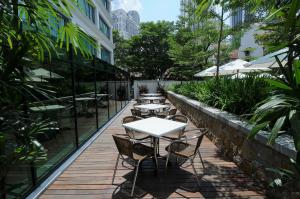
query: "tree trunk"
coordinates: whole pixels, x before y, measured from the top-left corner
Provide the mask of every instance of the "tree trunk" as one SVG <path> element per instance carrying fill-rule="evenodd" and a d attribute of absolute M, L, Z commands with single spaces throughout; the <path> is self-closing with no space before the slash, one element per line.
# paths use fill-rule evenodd
<path fill-rule="evenodd" d="M 220 32 L 218 41 L 217 52 L 217 62 L 216 66 L 217 66 L 216 76 L 217 80 L 219 76 L 220 58 L 220 51 L 223 34 L 223 32 L 224 18 L 223 20 L 224 16 L 224 11 L 223 6 L 221 10 L 220 25 Z"/>

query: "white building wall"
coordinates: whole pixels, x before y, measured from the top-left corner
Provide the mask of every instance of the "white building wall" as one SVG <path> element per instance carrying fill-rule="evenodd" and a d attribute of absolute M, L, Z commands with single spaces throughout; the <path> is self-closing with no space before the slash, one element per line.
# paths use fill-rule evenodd
<path fill-rule="evenodd" d="M 258 30 L 259 28 L 259 24 L 253 24 L 250 29 L 244 33 L 244 34 L 241 38 L 241 44 L 239 48 L 238 55 L 239 58 L 241 59 L 245 59 L 245 55 L 244 50 L 247 48 L 252 48 L 255 50 L 249 55 L 252 57 L 260 57 L 264 55 L 264 51 L 263 46 L 260 45 L 256 43 L 255 36 L 255 34 L 258 34 L 262 32 Z"/>
<path fill-rule="evenodd" d="M 111 16 L 111 10 L 108 11 L 104 6 L 100 0 L 91 0 L 91 1 L 95 7 L 95 23 L 94 23 L 83 13 L 78 9 L 74 10 L 72 13 L 72 21 L 79 26 L 88 34 L 94 38 L 96 40 L 99 47 L 97 50 L 97 57 L 101 59 L 101 46 L 103 46 L 108 50 L 110 51 L 111 55 L 111 64 L 114 64 L 114 46 L 113 42 L 112 35 L 113 24 Z M 99 28 L 99 15 L 101 15 L 102 19 L 103 19 L 110 29 L 110 40 Z M 108 1 L 110 4 L 110 0 Z"/>

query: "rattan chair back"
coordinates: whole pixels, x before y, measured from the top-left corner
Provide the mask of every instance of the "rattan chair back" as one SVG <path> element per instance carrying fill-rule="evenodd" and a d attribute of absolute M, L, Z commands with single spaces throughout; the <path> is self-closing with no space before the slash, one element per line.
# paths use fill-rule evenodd
<path fill-rule="evenodd" d="M 126 116 L 125 118 L 124 116 L 122 123 L 125 124 L 127 123 L 137 121 L 142 119 L 135 116 Z"/>
<path fill-rule="evenodd" d="M 186 116 L 180 115 L 175 115 L 170 118 L 170 119 L 174 121 L 185 123 L 189 122 L 188 121 L 188 118 Z"/>
<path fill-rule="evenodd" d="M 125 156 L 129 156 L 127 157 L 133 158 L 133 145 L 131 141 L 127 138 L 115 135 L 112 135 L 115 143 L 120 154 Z"/>
<path fill-rule="evenodd" d="M 131 109 L 131 111 L 132 115 L 137 117 L 141 117 L 142 115 L 141 111 L 136 109 Z"/>
<path fill-rule="evenodd" d="M 136 102 L 140 104 L 142 103 L 142 100 L 140 99 L 136 99 Z"/>
<path fill-rule="evenodd" d="M 171 115 L 172 116 L 176 114 L 177 110 L 178 109 L 173 109 L 169 110 L 169 115 Z"/>
<path fill-rule="evenodd" d="M 160 99 L 159 102 L 161 104 L 165 104 L 166 100 L 167 99 Z"/>
<path fill-rule="evenodd" d="M 127 123 L 137 121 L 142 119 L 135 116 L 128 116 L 124 118 L 123 119 L 122 123 L 125 124 Z M 131 138 L 135 138 L 134 133 L 135 132 L 127 128 L 125 128 L 126 134 Z"/>
<path fill-rule="evenodd" d="M 135 103 L 131 106 L 133 106 L 133 108 L 136 108 L 134 107 L 142 104 L 138 103 Z"/>
<path fill-rule="evenodd" d="M 194 154 L 195 156 L 201 144 L 204 137 L 208 132 L 208 130 L 206 129 L 201 130 L 200 128 L 200 134 L 198 138 L 196 146 L 194 152 Z"/>

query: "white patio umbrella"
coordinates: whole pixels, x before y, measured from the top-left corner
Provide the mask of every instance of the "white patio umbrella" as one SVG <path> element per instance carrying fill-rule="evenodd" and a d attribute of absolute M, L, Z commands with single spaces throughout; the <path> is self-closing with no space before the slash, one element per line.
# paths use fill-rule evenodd
<path fill-rule="evenodd" d="M 239 72 L 238 70 L 246 68 L 245 65 L 245 64 L 249 64 L 249 62 L 239 59 L 236 60 L 231 62 L 230 62 L 219 67 L 219 75 L 230 75 L 235 74 Z M 218 67 L 214 66 L 212 67 L 211 67 L 193 76 L 198 77 L 202 77 L 215 76 L 217 72 L 217 68 Z"/>
<path fill-rule="evenodd" d="M 259 58 L 251 62 L 247 65 L 246 65 L 247 67 L 258 68 L 279 68 L 279 66 L 275 58 L 276 54 L 277 55 L 279 59 L 283 64 L 283 66 L 286 62 L 285 58 L 287 54 L 288 48 L 284 48 L 282 49 L 277 51 L 266 55 Z"/>
<path fill-rule="evenodd" d="M 37 68 L 39 69 L 35 69 L 31 71 L 33 77 L 38 77 L 48 79 L 63 79 L 64 77 L 53 72 L 51 72 L 43 68 Z"/>
<path fill-rule="evenodd" d="M 214 66 L 210 67 L 194 75 L 196 77 L 204 77 L 215 76 L 215 74 L 217 66 Z"/>
<path fill-rule="evenodd" d="M 247 67 L 239 69 L 235 72 L 238 73 L 250 73 L 257 72 L 255 73 L 264 72 L 272 71 L 270 68 L 260 67 Z"/>

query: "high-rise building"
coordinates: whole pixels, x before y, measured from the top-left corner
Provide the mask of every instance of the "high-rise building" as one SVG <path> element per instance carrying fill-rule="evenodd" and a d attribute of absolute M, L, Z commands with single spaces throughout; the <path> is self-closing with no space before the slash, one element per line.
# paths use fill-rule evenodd
<path fill-rule="evenodd" d="M 110 0 L 77 0 L 78 4 L 76 6 L 79 8 L 72 13 L 72 21 L 79 26 L 88 34 L 94 38 L 99 47 L 98 49 L 92 49 L 97 57 L 109 63 L 114 64 L 114 59 L 113 52 L 114 46 L 112 37 L 112 33 L 113 21 L 111 15 L 111 4 Z"/>
<path fill-rule="evenodd" d="M 125 10 L 121 9 L 117 9 L 119 10 L 112 11 L 113 27 L 113 29 L 118 30 L 121 35 L 122 36 L 126 39 L 128 39 L 135 35 L 139 34 L 139 31 L 140 17 L 137 11 L 129 11 L 128 14 Z"/>
<path fill-rule="evenodd" d="M 244 12 L 242 8 L 237 8 L 233 10 L 231 16 L 231 25 L 233 28 L 239 25 L 243 24 L 244 20 Z"/>
<path fill-rule="evenodd" d="M 184 17 L 186 17 L 188 13 L 187 14 L 187 10 L 186 10 L 188 6 L 190 6 L 194 7 L 195 5 L 194 1 L 192 0 L 181 0 L 180 3 L 180 13 L 181 13 L 180 15 Z"/>

